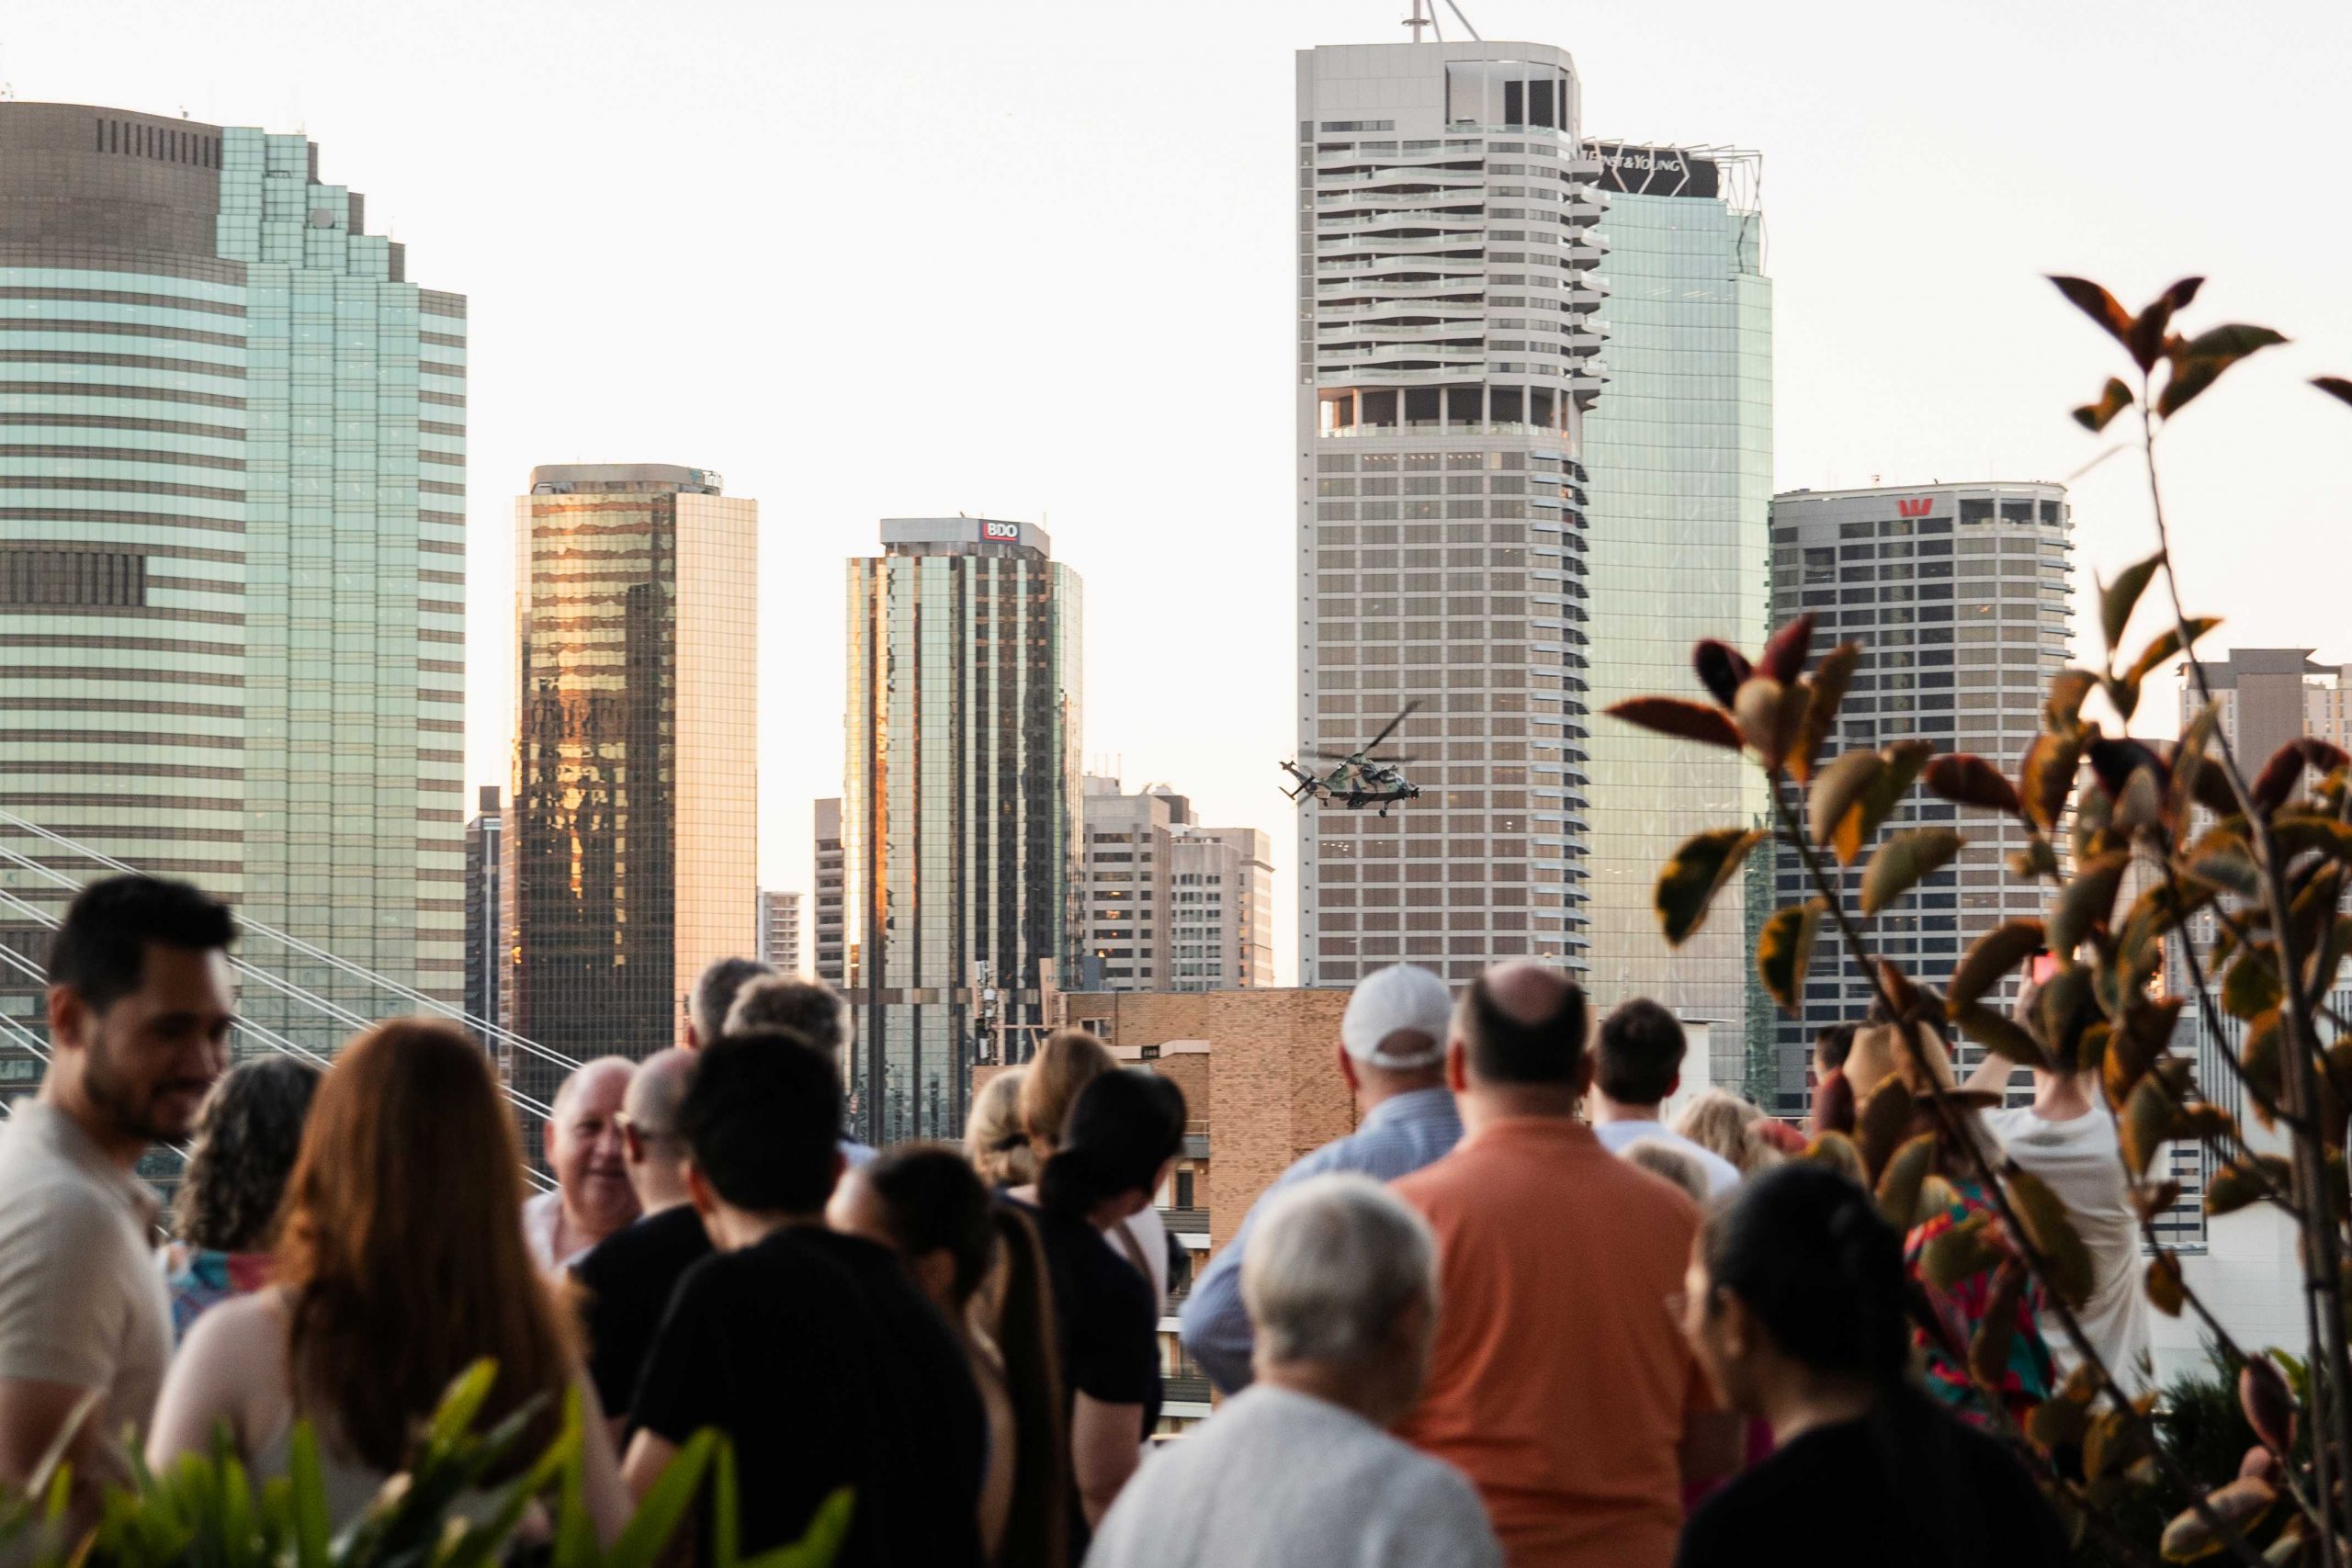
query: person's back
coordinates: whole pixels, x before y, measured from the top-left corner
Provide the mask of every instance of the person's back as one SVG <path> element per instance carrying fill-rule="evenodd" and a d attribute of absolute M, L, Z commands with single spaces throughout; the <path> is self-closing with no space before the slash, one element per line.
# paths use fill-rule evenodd
<path fill-rule="evenodd" d="M 741 1547 L 748 1554 L 796 1540 L 831 1492 L 847 1486 L 855 1496 L 840 1564 L 971 1563 L 979 1561 L 972 1500 L 978 1489 L 983 1425 L 971 1379 L 944 1327 L 900 1277 L 897 1261 L 879 1247 L 809 1225 L 794 1225 L 751 1247 L 708 1258 L 687 1271 L 641 1380 L 632 1416 L 647 1430 L 680 1440 L 706 1425 L 724 1430 L 735 1445 L 742 1487 Z"/>
<path fill-rule="evenodd" d="M 1659 1565 L 1668 1562 L 1681 1514 L 1683 1442 L 1713 1402 L 1665 1303 L 1679 1288 L 1699 1212 L 1683 1193 L 1613 1156 L 1571 1111 L 1589 1077 L 1581 993 L 1549 972 L 1515 964 L 1472 987 L 1457 1020 L 1452 1067 L 1471 1128 L 1453 1155 L 1392 1186 L 1428 1219 L 1440 1242 L 1442 1307 L 1427 1394 L 1397 1431 L 1419 1450 L 1460 1467 L 1476 1485 L 1513 1564 Z"/>
<path fill-rule="evenodd" d="M 2142 1280 L 2143 1267 L 2138 1218 L 2129 1202 L 2114 1116 L 2095 1100 L 2073 1116 L 2044 1117 L 2040 1106 L 1986 1112 L 1984 1121 L 2011 1159 L 2049 1185 L 2061 1200 L 2092 1258 L 2096 1280 L 2092 1294 L 2076 1314 L 2084 1332 L 2109 1368 L 2132 1390 L 2144 1386 L 2152 1332 Z M 2071 1342 L 2053 1323 L 2043 1333 L 2061 1374 L 2072 1365 Z"/>
<path fill-rule="evenodd" d="M 1322 1400 L 1261 1382 L 1225 1403 L 1208 1421 L 1148 1461 L 1105 1522 L 1087 1560 L 1091 1568 L 1482 1568 L 1498 1562 L 1476 1490 L 1457 1471 L 1420 1453 L 1350 1410 Z"/>

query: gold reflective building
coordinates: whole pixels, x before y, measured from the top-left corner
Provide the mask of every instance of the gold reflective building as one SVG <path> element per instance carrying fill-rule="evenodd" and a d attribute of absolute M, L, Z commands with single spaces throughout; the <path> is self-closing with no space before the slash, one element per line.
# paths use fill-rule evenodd
<path fill-rule="evenodd" d="M 668 465 L 566 465 L 534 468 L 530 494 L 517 502 L 518 708 L 504 894 L 510 1028 L 575 1059 L 615 1052 L 640 1058 L 673 1043 L 694 978 L 715 957 L 750 954 L 756 943 L 756 502 L 722 495 L 718 473 Z M 542 1058 L 525 1056 L 508 1065 L 517 1089 L 546 1100 L 560 1071 Z"/>

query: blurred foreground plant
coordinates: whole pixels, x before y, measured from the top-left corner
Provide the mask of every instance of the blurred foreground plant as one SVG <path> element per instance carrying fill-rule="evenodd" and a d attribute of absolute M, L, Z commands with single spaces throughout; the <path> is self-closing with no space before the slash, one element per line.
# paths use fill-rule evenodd
<path fill-rule="evenodd" d="M 1693 665 L 1713 703 L 1650 695 L 1614 705 L 1610 714 L 1652 731 L 1747 753 L 1767 777 L 1771 825 L 1719 829 L 1686 840 L 1660 874 L 1655 902 L 1669 944 L 1688 939 L 1748 855 L 1767 841 L 1798 857 L 1815 896 L 1776 911 L 1760 930 L 1756 960 L 1761 983 L 1792 1014 L 1824 923 L 1871 980 L 1877 1010 L 1895 1026 L 1899 1068 L 1858 1108 L 1855 1141 L 1890 1222 L 1906 1230 L 1950 1201 L 1945 1175 L 1979 1185 L 1998 1223 L 1973 1227 L 1968 1245 L 1931 1248 L 1921 1263 L 1944 1288 L 1989 1273 L 1999 1291 L 2037 1280 L 2079 1364 L 2064 1386 L 2008 1433 L 2036 1457 L 2077 1540 L 2093 1534 L 2113 1553 L 2149 1562 L 2151 1543 L 2123 1540 L 2109 1517 L 2119 1504 L 2155 1486 L 2184 1502 L 2152 1546 L 2167 1562 L 2227 1553 L 2245 1563 L 2351 1565 L 2346 1482 L 2352 1461 L 2352 1363 L 2346 1363 L 2346 1108 L 2352 1105 L 2352 1025 L 2323 999 L 2352 950 L 2343 896 L 2352 863 L 2352 757 L 2305 737 L 2249 771 L 2224 732 L 2196 645 L 2218 622 L 2187 615 L 2173 570 L 2156 457 L 2160 434 L 2238 361 L 2284 339 L 2269 329 L 2233 323 L 2185 337 L 2175 326 L 2202 281 L 2184 278 L 2135 315 L 2096 283 L 2060 276 L 2056 287 L 2122 345 L 2137 379 L 2112 378 L 2074 418 L 2096 433 L 2135 406 L 2159 548 L 2101 586 L 2102 666 L 2061 671 L 2014 776 L 1990 761 L 1915 739 L 1822 758 L 1861 649 L 1849 641 L 1813 658 L 1813 616 L 1781 626 L 1755 659 L 1715 640 L 1698 645 Z M 2053 1193 L 1970 1133 L 1977 1107 L 1941 1070 L 1955 1033 L 2014 1063 L 2096 1072 L 2118 1114 L 2121 1161 L 2150 1252 L 2145 1290 L 2158 1311 L 2195 1314 L 2231 1367 L 2253 1442 L 2231 1473 L 2192 1475 L 2154 1424 L 2154 1395 L 2129 1396 L 2085 1336 L 2076 1314 L 2093 1285 L 2087 1251 Z M 2209 1214 L 2269 1202 L 2295 1222 L 2309 1332 L 2308 1359 L 2247 1353 L 2230 1339 L 2152 1228 L 2181 1190 L 2150 1170 L 2162 1145 L 2189 1138 L 2205 1145 L 2217 1166 L 2203 1200 Z M 2008 874 L 2052 889 L 2044 919 L 2008 920 L 1977 939 L 1939 991 L 1870 949 L 1869 924 L 1958 855 L 1966 839 L 1947 826 L 1880 830 L 1916 784 L 1961 807 L 2014 819 L 2027 838 Z M 2191 999 L 2213 1055 L 2290 1155 L 2259 1152 L 2174 1045 L 2176 1021 Z M 2203 707 L 2170 746 L 2128 735 L 2145 677 L 2182 655 Z M 2006 1359 L 2011 1318 L 1988 1314 L 1963 1357 L 1997 1422 L 2007 1420 L 1991 1377 Z M 2055 957 L 2029 1029 L 1987 999 L 2032 954 Z M 2165 626 L 2129 661 L 2120 659 L 2134 609 L 2160 578 Z M 2111 736 L 2082 709 L 2097 690 L 2126 730 Z M 2352 404 L 2352 379 L 2319 378 L 2319 389 Z M 2129 871 L 2143 890 L 2121 900 Z"/>
<path fill-rule="evenodd" d="M 828 1568 L 846 1534 L 854 1500 L 845 1489 L 825 1500 L 802 1540 L 746 1559 L 737 1548 L 738 1490 L 732 1450 L 724 1435 L 707 1429 L 689 1440 L 644 1498 L 609 1552 L 600 1547 L 582 1496 L 582 1407 L 576 1392 L 567 1396 L 565 1419 L 556 1440 L 531 1465 L 504 1482 L 485 1482 L 512 1454 L 537 1409 L 527 1405 L 485 1433 L 473 1428 L 494 1380 L 494 1365 L 484 1359 L 454 1380 L 432 1418 L 420 1429 L 410 1468 L 390 1479 L 361 1515 L 334 1532 L 317 1440 L 307 1420 L 293 1429 L 288 1473 L 256 1487 L 223 1432 L 210 1455 L 186 1455 L 159 1475 L 133 1458 L 134 1483 L 105 1493 L 98 1524 L 83 1541 L 67 1540 L 62 1525 L 68 1480 L 62 1465 L 51 1463 L 38 1501 L 0 1500 L 0 1562 L 46 1568 L 104 1564 L 111 1568 L 477 1568 L 503 1560 L 543 1499 L 554 1498 L 543 1560 L 549 1568 L 650 1568 L 663 1559 L 697 1495 L 710 1483 L 709 1562 L 717 1568 Z"/>

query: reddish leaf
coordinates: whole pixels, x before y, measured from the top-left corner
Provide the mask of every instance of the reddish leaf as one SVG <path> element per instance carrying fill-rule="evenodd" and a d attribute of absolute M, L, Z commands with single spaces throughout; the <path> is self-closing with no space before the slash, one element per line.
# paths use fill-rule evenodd
<path fill-rule="evenodd" d="M 2083 746 L 2076 735 L 2046 733 L 2037 737 L 2027 750 L 2020 772 L 2018 794 L 2029 818 L 2045 831 L 2053 830 L 2074 785 Z"/>
<path fill-rule="evenodd" d="M 2047 943 L 2041 921 L 2017 918 L 1996 927 L 1977 938 L 1953 971 L 1946 989 L 1948 1004 L 1956 1009 L 1981 999 L 2008 971 Z"/>
<path fill-rule="evenodd" d="M 2151 1304 L 2169 1317 L 2178 1317 L 2183 1311 L 2186 1300 L 2185 1283 L 2177 1253 L 2164 1248 L 2150 1261 L 2145 1279 L 2145 1292 Z"/>
<path fill-rule="evenodd" d="M 1962 752 L 1938 756 L 1925 765 L 1922 781 L 1931 792 L 1958 804 L 1973 806 L 2015 815 L 2021 815 L 2022 807 L 2017 790 L 1993 764 L 1979 757 Z"/>
<path fill-rule="evenodd" d="M 1824 901 L 1816 897 L 1804 903 L 1786 906 L 1769 918 L 1759 931 L 1756 956 L 1758 979 L 1783 1010 L 1794 1017 L 1800 1010 L 1800 998 L 1820 923 L 1828 908 Z"/>
<path fill-rule="evenodd" d="M 2109 378 L 2097 401 L 2076 407 L 2072 416 L 2092 433 L 2101 432 L 2120 412 L 2134 401 L 2131 390 L 2120 379 Z"/>
<path fill-rule="evenodd" d="M 2352 761 L 2344 750 L 2325 741 L 2308 736 L 2290 740 L 2270 758 L 2248 791 L 2257 806 L 2268 811 L 2283 804 L 2292 793 L 2307 766 L 2324 775 Z"/>
<path fill-rule="evenodd" d="M 2090 671 L 2070 667 L 2054 675 L 2042 711 L 2044 727 L 2052 731 L 2070 732 L 2078 727 L 2082 704 L 2097 681 Z"/>
<path fill-rule="evenodd" d="M 2062 276 L 2052 276 L 2049 278 L 2066 299 L 2109 333 L 2120 344 L 2130 348 L 2133 319 L 2106 288 L 2086 279 Z M 2154 362 L 2153 354 L 2142 368 L 2147 368 Z"/>
<path fill-rule="evenodd" d="M 2207 1494 L 2203 1501 L 2209 1512 L 2243 1531 L 2269 1510 L 2278 1495 L 2267 1481 L 2244 1476 Z M 2188 1562 L 2222 1550 L 2223 1540 L 2195 1508 L 2185 1509 L 2168 1523 L 2159 1540 L 2159 1551 L 2167 1562 Z"/>
<path fill-rule="evenodd" d="M 1756 663 L 1756 671 L 1785 685 L 1794 682 L 1803 671 L 1809 653 L 1815 617 L 1811 612 L 1801 615 L 1780 628 L 1766 644 Z"/>
<path fill-rule="evenodd" d="M 1905 829 L 1892 836 L 1873 854 L 1863 874 L 1860 901 L 1864 914 L 1874 915 L 1957 856 L 1966 840 L 1951 829 L 1933 827 Z"/>
<path fill-rule="evenodd" d="M 2160 552 L 2126 568 L 2113 582 L 2100 586 L 2101 623 L 2106 644 L 2111 651 L 2120 645 L 2133 608 L 2164 558 Z"/>
<path fill-rule="evenodd" d="M 1704 639 L 1695 646 L 1693 657 L 1694 670 L 1706 688 L 1726 710 L 1735 705 L 1738 688 L 1753 671 L 1749 660 L 1736 649 L 1716 639 Z"/>
<path fill-rule="evenodd" d="M 1979 1322 L 1968 1348 L 1968 1365 L 1971 1375 L 1985 1387 L 2000 1389 L 2006 1377 L 2019 1304 L 2029 1276 L 2021 1261 L 2012 1258 L 2003 1262 L 1995 1274 Z"/>
<path fill-rule="evenodd" d="M 1741 737 L 1769 772 L 1780 770 L 1797 741 L 1811 698 L 1810 690 L 1801 683 L 1786 685 L 1760 673 L 1741 683 L 1733 713 Z"/>
<path fill-rule="evenodd" d="M 2311 384 L 2330 395 L 2348 404 L 2352 404 L 2352 379 L 2332 376 L 2322 376 L 2312 378 Z"/>
<path fill-rule="evenodd" d="M 1679 945 L 1701 927 L 1715 895 L 1733 875 L 1752 849 L 1769 836 L 1762 831 L 1724 829 L 1697 834 L 1681 844 L 1661 872 L 1655 890 L 1655 902 L 1668 944 Z"/>
<path fill-rule="evenodd" d="M 1738 729 L 1722 710 L 1693 702 L 1657 695 L 1623 700 L 1604 710 L 1609 716 L 1660 734 L 1738 751 L 1742 744 Z"/>
<path fill-rule="evenodd" d="M 1860 654 L 1860 645 L 1848 641 L 1836 646 L 1820 658 L 1808 680 L 1811 692 L 1804 723 L 1787 761 L 1792 773 L 1801 783 L 1812 777 L 1815 762 L 1835 720 Z"/>
<path fill-rule="evenodd" d="M 2165 350 L 2168 328 L 2176 311 L 2187 306 L 2196 296 L 2203 278 L 2191 276 L 2176 281 L 2144 309 L 2134 321 L 2127 343 L 2138 366 L 2145 371 Z"/>
<path fill-rule="evenodd" d="M 2267 1355 L 2249 1356 L 2242 1369 L 2239 1382 L 2240 1404 L 2250 1427 L 2266 1445 L 2277 1452 L 2291 1452 L 2295 1438 L 2296 1402 L 2278 1367 Z"/>

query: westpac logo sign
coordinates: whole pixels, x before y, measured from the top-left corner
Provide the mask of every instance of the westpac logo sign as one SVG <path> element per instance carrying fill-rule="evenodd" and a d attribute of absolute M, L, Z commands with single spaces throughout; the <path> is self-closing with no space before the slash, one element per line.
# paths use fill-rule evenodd
<path fill-rule="evenodd" d="M 1896 504 L 1899 515 L 1905 518 L 1926 517 L 1933 505 L 1933 498 L 1906 498 L 1899 500 Z"/>
<path fill-rule="evenodd" d="M 984 522 L 981 533 L 984 540 L 1018 542 L 1021 536 L 1021 526 L 1018 523 L 998 522 Z"/>

